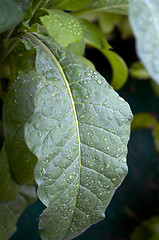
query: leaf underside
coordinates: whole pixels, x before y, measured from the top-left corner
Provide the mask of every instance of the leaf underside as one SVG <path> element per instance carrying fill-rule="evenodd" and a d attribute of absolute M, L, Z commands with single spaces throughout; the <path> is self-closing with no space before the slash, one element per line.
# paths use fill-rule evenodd
<path fill-rule="evenodd" d="M 158 0 L 152 0 L 154 1 L 148 0 L 143 0 L 139 1 L 135 0 L 131 0 L 130 4 L 129 13 L 129 17 L 132 29 L 136 38 L 137 42 L 136 41 L 137 52 L 147 70 L 153 79 L 159 84 L 159 43 L 159 7 Z"/>
<path fill-rule="evenodd" d="M 33 87 L 34 89 L 29 100 L 34 108 L 30 111 L 30 115 L 24 124 L 24 137 L 30 151 L 36 155 L 38 162 L 35 168 L 35 179 L 38 185 L 38 197 L 47 207 L 42 214 L 40 218 L 40 232 L 43 239 L 54 239 L 59 240 L 70 239 L 76 236 L 86 229 L 92 224 L 104 218 L 104 212 L 115 190 L 120 184 L 127 172 L 126 158 L 127 152 L 127 143 L 129 138 L 130 126 L 132 115 L 128 104 L 121 98 L 98 72 L 94 71 L 85 64 L 76 56 L 68 52 L 58 45 L 52 37 L 46 37 L 36 34 L 36 37 L 29 35 L 24 41 L 27 48 L 36 48 L 36 70 L 26 74 L 22 74 L 16 82 L 17 86 L 22 86 L 21 90 L 25 97 Z M 23 98 L 16 107 L 18 112 L 22 111 L 25 98 Z M 26 87 L 26 83 L 32 87 Z"/>

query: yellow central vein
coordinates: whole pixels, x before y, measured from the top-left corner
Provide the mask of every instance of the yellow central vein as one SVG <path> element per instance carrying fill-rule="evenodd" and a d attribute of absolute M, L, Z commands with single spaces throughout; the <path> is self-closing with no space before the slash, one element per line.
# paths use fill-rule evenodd
<path fill-rule="evenodd" d="M 30 39 L 44 50 L 52 59 L 56 65 L 65 83 L 66 87 L 68 91 L 71 102 L 76 124 L 77 134 L 79 145 L 79 182 L 77 194 L 76 203 L 77 203 L 78 194 L 80 185 L 80 181 L 81 167 L 81 158 L 80 141 L 80 136 L 79 132 L 78 121 L 75 106 L 73 98 L 68 82 L 66 78 L 63 70 L 61 66 L 56 58 L 49 48 L 45 45 L 42 41 L 32 34 L 28 33 L 24 34 L 26 35 L 23 35 L 24 38 L 28 37 Z"/>

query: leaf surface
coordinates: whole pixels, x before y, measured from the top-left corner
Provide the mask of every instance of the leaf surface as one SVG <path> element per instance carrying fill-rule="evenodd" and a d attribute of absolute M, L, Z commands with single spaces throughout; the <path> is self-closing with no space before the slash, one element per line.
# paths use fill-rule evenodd
<path fill-rule="evenodd" d="M 0 153 L 0 202 L 3 201 L 8 201 L 14 199 L 16 196 L 20 191 L 20 187 L 12 178 L 9 165 L 5 148 L 5 143 Z"/>
<path fill-rule="evenodd" d="M 80 10 L 75 12 L 74 15 L 81 15 L 86 14 L 92 12 L 105 12 L 117 14 L 121 14 L 126 15 L 128 14 L 129 0 L 110 0 L 112 1 L 104 0 L 96 0 L 87 7 L 85 7 L 81 9 Z"/>
<path fill-rule="evenodd" d="M 78 24 L 78 20 L 69 14 L 59 10 L 48 10 L 49 15 L 47 15 L 43 17 L 40 18 L 42 22 L 47 30 L 50 36 L 54 37 L 57 42 L 62 46 L 65 47 L 71 43 L 76 42 L 80 42 L 82 38 L 82 32 L 79 22 Z"/>
<path fill-rule="evenodd" d="M 20 215 L 24 209 L 28 204 L 32 202 L 36 199 L 34 186 L 30 185 L 26 186 L 21 187 L 22 193 L 17 194 L 17 196 L 15 198 L 10 201 L 4 202 L 0 202 L 0 239 L 7 240 L 8 240 L 11 235 L 13 234 L 16 229 L 16 223 L 19 218 Z M 24 190 L 26 194 L 25 196 L 24 194 Z"/>
<path fill-rule="evenodd" d="M 49 7 L 53 6 L 55 8 L 63 10 L 69 10 L 74 11 L 79 9 L 85 6 L 90 0 L 79 0 L 81 1 L 77 0 L 50 0 L 47 5 Z"/>
<path fill-rule="evenodd" d="M 86 44 L 87 44 L 98 49 L 108 60 L 111 65 L 112 69 L 113 75 L 112 79 L 111 84 L 115 90 L 119 90 L 125 83 L 127 79 L 128 74 L 128 70 L 126 64 L 122 58 L 116 53 L 112 51 L 107 50 L 110 48 L 111 48 L 105 37 L 95 25 L 84 19 L 80 19 L 79 21 L 81 25 L 84 37 Z"/>
<path fill-rule="evenodd" d="M 111 65 L 112 70 L 113 74 L 111 82 L 112 87 L 116 90 L 118 90 L 123 87 L 124 84 L 126 83 L 128 75 L 128 70 L 126 64 L 122 58 L 116 53 L 114 51 L 106 50 L 105 49 L 101 51 L 103 54 L 108 60 Z"/>
<path fill-rule="evenodd" d="M 137 62 L 133 63 L 130 67 L 129 72 L 130 70 L 130 75 L 134 78 L 141 80 L 144 80 L 150 78 L 149 74 L 148 73 L 145 68 L 141 62 Z"/>
<path fill-rule="evenodd" d="M 15 81 L 7 95 L 4 103 L 3 110 L 3 125 L 4 133 L 6 144 L 6 150 L 8 158 L 9 163 L 12 171 L 15 178 L 18 183 L 23 184 L 34 181 L 34 168 L 37 161 L 36 156 L 31 153 L 27 146 L 25 142 L 24 135 L 24 127 L 26 122 L 34 110 L 33 99 L 33 94 L 36 87 L 35 83 L 39 81 L 37 74 L 31 72 L 28 76 L 29 80 L 31 78 L 35 80 L 31 82 L 24 78 L 23 74 Z"/>
<path fill-rule="evenodd" d="M 24 16 L 26 10 L 29 6 L 29 0 L 12 0 L 12 2 L 10 2 L 10 0 L 1 1 L 0 14 L 0 33 L 1 33 L 9 29 L 9 28 L 14 26 L 20 23 Z"/>
<path fill-rule="evenodd" d="M 36 34 L 37 37 L 27 34 L 28 40 L 24 41 L 27 47 L 35 47 L 37 52 L 36 63 L 36 69 L 39 75 L 39 83 L 36 83 L 36 89 L 34 93 L 34 111 L 26 123 L 25 130 L 25 137 L 28 147 L 38 158 L 38 162 L 35 169 L 35 178 L 38 185 L 38 195 L 40 199 L 47 207 L 42 214 L 40 218 L 40 231 L 43 239 L 69 239 L 76 236 L 86 229 L 92 224 L 103 219 L 105 210 L 115 190 L 120 184 L 127 172 L 126 160 L 127 148 L 127 143 L 129 138 L 130 124 L 132 117 L 130 109 L 127 103 L 121 98 L 98 72 L 94 71 L 86 65 L 76 56 L 66 51 L 55 42 L 53 38 L 41 36 Z M 29 76 L 25 74 L 25 78 L 29 80 Z"/>
<path fill-rule="evenodd" d="M 130 2 L 129 15 L 130 23 L 136 38 L 137 42 L 136 41 L 137 52 L 142 62 L 153 79 L 159 84 L 159 67 L 158 69 L 159 63 L 159 16 L 159 5 L 158 0 L 152 0 L 154 1 L 146 0 L 140 0 L 142 1 L 135 0 L 131 0 Z"/>
<path fill-rule="evenodd" d="M 91 46 L 99 49 L 99 50 L 103 49 L 107 49 L 111 48 L 111 47 L 107 41 L 105 37 L 100 30 L 95 24 L 93 24 L 87 20 L 85 19 L 79 19 L 79 22 L 81 26 L 83 33 L 84 38 L 86 43 L 87 44 Z"/>

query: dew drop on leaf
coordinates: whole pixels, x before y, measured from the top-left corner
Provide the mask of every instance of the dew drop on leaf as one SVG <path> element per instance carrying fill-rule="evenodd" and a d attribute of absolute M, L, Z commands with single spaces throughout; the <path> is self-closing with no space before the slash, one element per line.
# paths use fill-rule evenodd
<path fill-rule="evenodd" d="M 100 86 L 102 83 L 102 81 L 101 80 L 97 80 L 97 82 Z"/>
<path fill-rule="evenodd" d="M 89 99 L 87 98 L 90 96 L 86 95 L 84 97 L 85 99 Z"/>
<path fill-rule="evenodd" d="M 80 115 L 81 120 L 83 117 L 84 119 L 84 115 Z"/>

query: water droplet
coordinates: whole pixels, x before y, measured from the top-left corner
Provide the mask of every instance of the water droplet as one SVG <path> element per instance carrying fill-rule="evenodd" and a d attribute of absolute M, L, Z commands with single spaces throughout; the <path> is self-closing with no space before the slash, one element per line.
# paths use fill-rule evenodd
<path fill-rule="evenodd" d="M 85 72 L 85 75 L 88 76 L 89 76 L 89 72 Z"/>
<path fill-rule="evenodd" d="M 97 82 L 100 86 L 102 83 L 102 81 L 101 80 L 97 80 Z"/>
<path fill-rule="evenodd" d="M 84 97 L 85 99 L 89 99 L 87 98 L 90 96 L 86 95 Z"/>
<path fill-rule="evenodd" d="M 80 115 L 81 120 L 83 117 L 84 119 L 84 115 Z"/>
<path fill-rule="evenodd" d="M 109 168 L 111 166 L 107 163 L 106 162 L 105 168 Z"/>
<path fill-rule="evenodd" d="M 41 137 L 41 132 L 38 132 L 38 136 Z"/>

